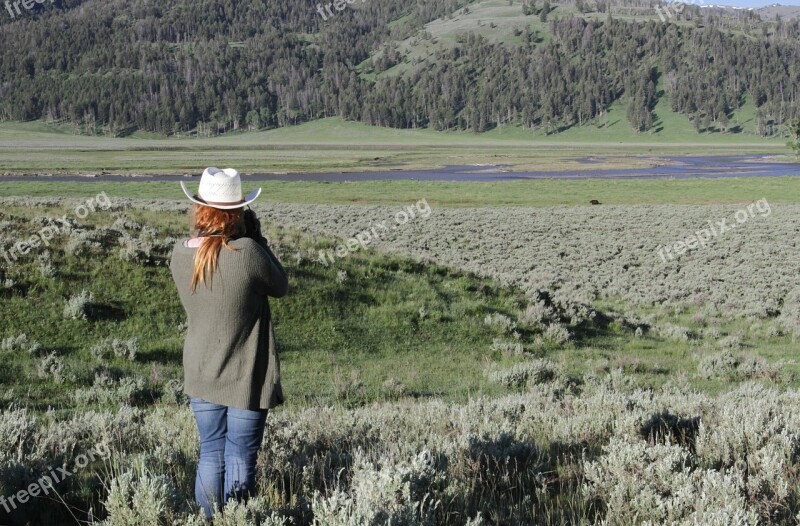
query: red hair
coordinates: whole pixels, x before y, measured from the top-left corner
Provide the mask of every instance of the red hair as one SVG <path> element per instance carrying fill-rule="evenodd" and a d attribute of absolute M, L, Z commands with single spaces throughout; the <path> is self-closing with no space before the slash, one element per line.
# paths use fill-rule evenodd
<path fill-rule="evenodd" d="M 243 235 L 243 208 L 228 210 L 222 210 L 203 205 L 195 204 L 193 208 L 192 219 L 192 227 L 197 230 L 199 236 L 205 236 L 195 256 L 194 263 L 194 269 L 191 284 L 192 292 L 196 291 L 198 282 L 205 284 L 210 288 L 212 277 L 218 266 L 218 257 L 222 247 L 235 250 L 227 244 L 232 237 Z"/>

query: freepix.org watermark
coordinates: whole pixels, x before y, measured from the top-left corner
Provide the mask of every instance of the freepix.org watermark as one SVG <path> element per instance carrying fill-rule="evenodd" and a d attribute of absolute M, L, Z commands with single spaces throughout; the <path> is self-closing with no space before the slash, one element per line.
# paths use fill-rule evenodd
<path fill-rule="evenodd" d="M 709 221 L 707 228 L 702 228 L 686 238 L 671 245 L 658 247 L 658 253 L 664 263 L 671 261 L 691 250 L 706 246 L 708 242 L 731 230 L 755 217 L 757 212 L 760 217 L 768 217 L 771 213 L 771 208 L 767 200 L 763 198 L 737 211 L 734 215 L 734 221 L 729 223 L 727 218 L 715 222 Z"/>
<path fill-rule="evenodd" d="M 331 8 L 338 12 L 341 12 L 351 5 L 355 3 L 359 0 L 335 0 L 334 2 L 330 2 L 326 4 L 317 4 L 317 13 L 326 21 L 330 18 L 334 17 L 336 13 Z M 365 4 L 366 0 L 360 0 L 361 2 Z"/>
<path fill-rule="evenodd" d="M 42 247 L 49 247 L 50 241 L 64 230 L 71 228 L 66 214 L 60 219 L 56 218 L 54 221 L 61 224 L 46 226 L 26 240 L 17 241 L 8 250 L 4 247 L 0 248 L 0 256 L 10 265 L 21 257 L 27 255 L 33 250 Z M 84 219 L 97 210 L 108 210 L 112 205 L 111 201 L 104 191 L 96 196 L 87 200 L 84 204 L 80 204 L 73 209 L 74 216 L 80 219 Z"/>
<path fill-rule="evenodd" d="M 0 496 L 0 505 L 5 509 L 6 513 L 11 513 L 12 510 L 16 510 L 18 505 L 26 504 L 31 499 L 43 494 L 48 496 L 50 491 L 56 493 L 55 489 L 55 485 L 60 483 L 72 476 L 78 471 L 87 467 L 90 462 L 95 462 L 98 458 L 103 459 L 110 458 L 111 452 L 106 444 L 96 446 L 85 454 L 81 454 L 74 458 L 71 470 L 67 469 L 70 466 L 51 469 L 49 473 L 42 476 L 35 482 L 28 485 L 26 489 L 21 490 L 10 496 Z"/>
<path fill-rule="evenodd" d="M 392 230 L 404 225 L 417 218 L 426 218 L 430 217 L 432 210 L 426 200 L 422 199 L 413 205 L 409 205 L 395 214 L 394 219 L 394 225 L 390 226 L 387 221 L 379 221 L 370 228 L 359 233 L 334 249 L 324 250 L 319 250 L 319 262 L 326 266 L 333 263 L 337 258 L 341 259 L 360 249 L 365 249 L 372 243 L 389 234 Z"/>
<path fill-rule="evenodd" d="M 35 5 L 42 4 L 48 1 L 52 4 L 54 4 L 56 0 L 6 0 L 4 5 L 12 20 L 16 19 L 17 16 L 21 16 L 23 14 L 22 10 L 28 11 L 32 10 Z"/>
<path fill-rule="evenodd" d="M 687 5 L 695 5 L 700 6 L 705 4 L 702 0 L 689 0 L 687 1 L 668 1 L 661 5 L 656 6 L 656 12 L 662 22 L 666 22 L 668 19 L 675 18 L 683 12 Z"/>

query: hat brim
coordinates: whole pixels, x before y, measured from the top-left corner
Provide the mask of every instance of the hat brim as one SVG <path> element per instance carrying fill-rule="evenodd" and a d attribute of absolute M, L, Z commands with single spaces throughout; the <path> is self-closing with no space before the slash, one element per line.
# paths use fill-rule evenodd
<path fill-rule="evenodd" d="M 262 189 L 259 188 L 251 192 L 241 203 L 225 204 L 206 202 L 197 195 L 191 192 L 190 191 L 182 180 L 180 183 L 183 190 L 189 200 L 197 204 L 223 210 L 228 210 L 240 208 L 247 206 L 256 200 L 260 196 Z"/>

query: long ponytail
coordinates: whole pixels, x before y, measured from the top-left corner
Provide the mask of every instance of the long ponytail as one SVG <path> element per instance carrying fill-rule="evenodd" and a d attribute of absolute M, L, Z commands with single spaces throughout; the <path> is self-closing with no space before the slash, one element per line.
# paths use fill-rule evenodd
<path fill-rule="evenodd" d="M 243 225 L 242 221 L 243 209 L 223 210 L 201 205 L 195 204 L 193 210 L 193 228 L 197 230 L 199 235 L 204 237 L 195 257 L 191 287 L 192 293 L 196 292 L 197 284 L 201 283 L 210 288 L 213 275 L 218 267 L 218 258 L 222 247 L 233 250 L 228 243 L 230 239 L 243 233 Z"/>

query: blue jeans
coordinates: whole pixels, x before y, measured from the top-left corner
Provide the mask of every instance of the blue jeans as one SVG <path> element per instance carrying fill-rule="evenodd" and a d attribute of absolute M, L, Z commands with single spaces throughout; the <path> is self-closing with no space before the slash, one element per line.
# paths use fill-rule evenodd
<path fill-rule="evenodd" d="M 213 515 L 215 505 L 222 509 L 231 497 L 239 501 L 256 494 L 255 481 L 255 471 L 257 456 L 262 442 L 268 410 L 254 411 L 239 409 L 211 403 L 198 398 L 190 397 L 190 404 L 196 419 L 200 440 L 200 454 L 195 485 L 195 497 L 209 518 Z"/>

